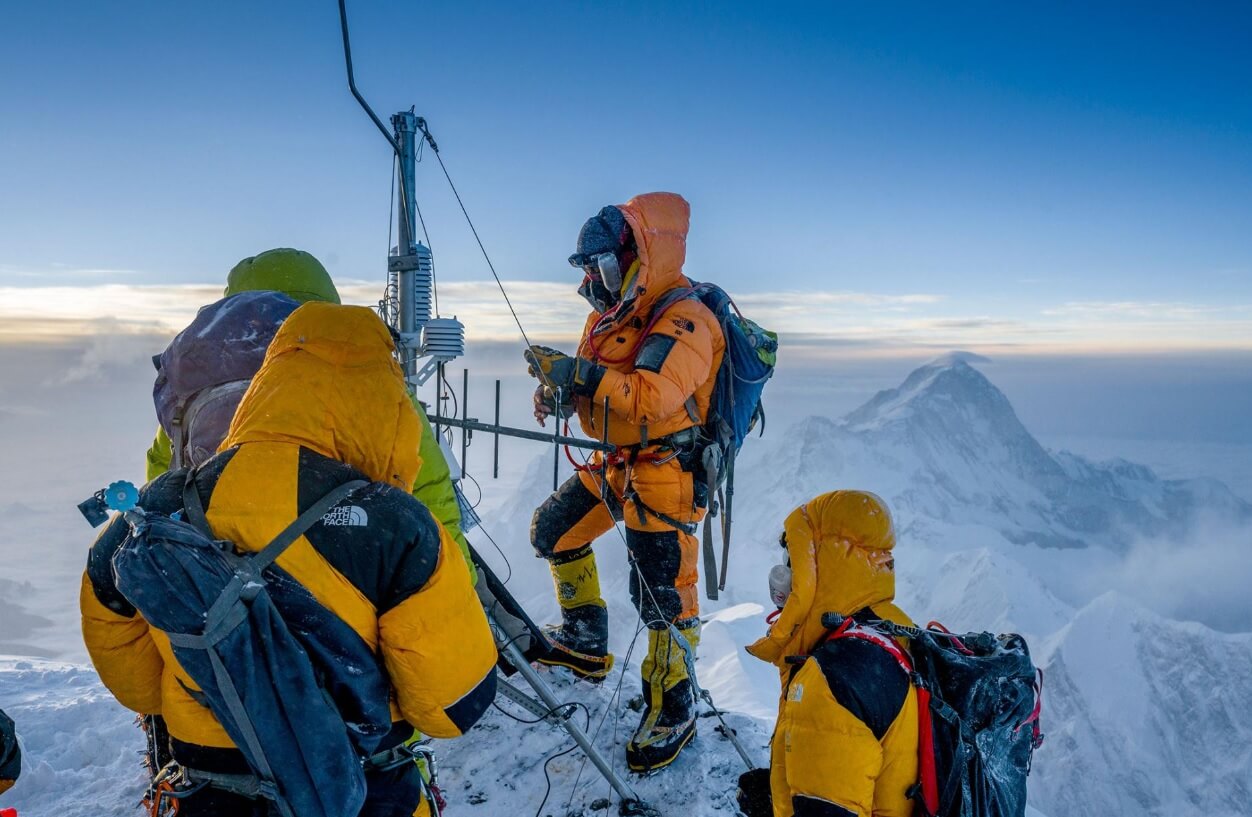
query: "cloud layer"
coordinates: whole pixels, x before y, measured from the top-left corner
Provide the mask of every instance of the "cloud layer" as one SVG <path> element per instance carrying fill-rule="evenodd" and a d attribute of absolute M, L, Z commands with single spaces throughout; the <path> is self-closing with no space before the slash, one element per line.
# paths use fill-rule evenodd
<path fill-rule="evenodd" d="M 1252 348 L 1252 305 L 1143 302 L 1060 302 L 1017 314 L 998 312 L 985 303 L 958 302 L 935 293 L 892 294 L 863 291 L 760 291 L 736 296 L 738 307 L 761 324 L 779 331 L 796 354 L 812 357 L 832 353 L 887 354 L 924 349 L 970 348 L 1018 353 L 1067 351 L 1172 351 Z M 112 283 L 31 287 L 0 286 L 0 343 L 43 341 L 103 334 L 171 335 L 189 322 L 199 307 L 221 296 L 219 285 L 135 285 Z M 567 283 L 511 281 L 505 287 L 529 337 L 560 341 L 572 341 L 582 326 L 588 309 Z M 495 282 L 443 282 L 439 288 L 439 312 L 461 318 L 471 341 L 516 341 L 521 333 Z M 376 282 L 344 281 L 340 287 L 345 303 L 376 305 L 382 290 Z"/>

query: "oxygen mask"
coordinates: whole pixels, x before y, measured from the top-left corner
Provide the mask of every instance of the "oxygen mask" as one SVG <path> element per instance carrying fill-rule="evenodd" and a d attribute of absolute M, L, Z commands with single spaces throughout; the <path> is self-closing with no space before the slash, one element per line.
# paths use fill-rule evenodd
<path fill-rule="evenodd" d="M 771 600 L 778 609 L 782 609 L 791 593 L 792 587 L 792 570 L 789 564 L 779 564 L 773 566 L 768 575 L 769 592 Z"/>

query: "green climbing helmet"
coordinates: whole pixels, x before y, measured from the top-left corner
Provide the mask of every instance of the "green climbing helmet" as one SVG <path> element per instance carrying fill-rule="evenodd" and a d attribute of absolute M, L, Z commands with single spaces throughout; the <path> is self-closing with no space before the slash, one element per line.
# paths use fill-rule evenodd
<path fill-rule="evenodd" d="M 340 304 L 340 297 L 325 267 L 312 255 L 304 251 L 288 248 L 275 248 L 244 259 L 237 263 L 229 273 L 224 295 L 228 296 L 248 291 L 271 290 L 282 292 L 298 302 L 318 301 Z"/>

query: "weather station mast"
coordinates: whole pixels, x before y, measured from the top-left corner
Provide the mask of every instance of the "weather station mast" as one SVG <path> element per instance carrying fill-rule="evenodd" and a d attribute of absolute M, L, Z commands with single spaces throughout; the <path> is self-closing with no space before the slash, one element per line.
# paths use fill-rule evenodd
<path fill-rule="evenodd" d="M 444 165 L 426 122 L 411 109 L 393 114 L 390 131 L 367 103 L 355 83 L 345 0 L 338 0 L 348 82 L 351 93 L 392 148 L 398 181 L 394 205 L 397 242 L 389 249 L 387 283 L 378 313 L 398 337 L 397 355 L 408 386 L 414 393 L 434 375 L 441 396 L 446 383 L 446 365 L 465 353 L 465 327 L 458 319 L 439 317 L 433 257 L 429 244 L 416 240 L 421 219 L 416 196 L 416 165 L 424 144 L 434 153 L 507 303 L 508 297 Z M 577 705 L 561 701 L 530 663 L 532 651 L 547 649 L 548 640 L 473 547 L 470 553 L 479 573 L 478 592 L 495 635 L 500 656 L 498 667 L 498 695 L 525 709 L 538 722 L 543 720 L 563 728 L 619 797 L 619 814 L 635 817 L 659 817 L 659 812 L 643 801 L 628 782 L 611 765 L 575 720 Z M 482 423 L 467 416 L 468 371 L 464 372 L 459 418 L 434 415 L 430 419 L 455 481 L 463 473 L 468 437 L 475 430 L 492 434 L 495 441 L 495 473 L 498 477 L 499 435 L 545 442 L 554 445 L 554 484 L 562 446 L 590 450 L 613 450 L 606 440 L 592 441 L 559 434 L 549 434 L 505 427 L 500 424 L 500 380 L 495 383 L 495 423 Z M 462 455 L 458 462 L 440 431 L 448 427 L 460 428 Z M 519 674 L 532 691 L 528 692 L 510 679 Z M 523 337 L 530 345 L 520 319 L 513 313 Z M 469 508 L 457 488 L 463 510 Z"/>

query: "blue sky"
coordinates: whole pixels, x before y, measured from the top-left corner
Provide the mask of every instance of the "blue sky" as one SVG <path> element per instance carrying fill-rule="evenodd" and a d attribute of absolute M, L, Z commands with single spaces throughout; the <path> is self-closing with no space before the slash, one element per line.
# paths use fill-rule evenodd
<path fill-rule="evenodd" d="M 1198 336 L 1217 346 L 1252 347 L 1252 12 L 1246 6 L 961 4 L 391 3 L 349 2 L 359 84 L 382 116 L 413 104 L 428 120 L 502 275 L 515 281 L 574 282 L 564 261 L 580 223 L 599 206 L 650 189 L 675 189 L 694 204 L 688 271 L 740 293 L 819 292 L 877 298 L 850 302 L 858 318 L 881 308 L 890 334 L 913 330 L 941 344 L 1182 344 Z M 278 0 L 262 3 L 26 3 L 7 10 L 0 48 L 0 288 L 216 283 L 239 257 L 279 244 L 311 249 L 341 279 L 381 280 L 386 247 L 390 162 L 385 145 L 346 92 L 335 2 Z M 419 168 L 419 192 L 443 281 L 477 282 L 488 274 L 435 165 Z M 809 323 L 845 322 L 848 313 L 817 311 Z M 871 320 L 855 326 L 858 337 L 878 331 Z"/>

